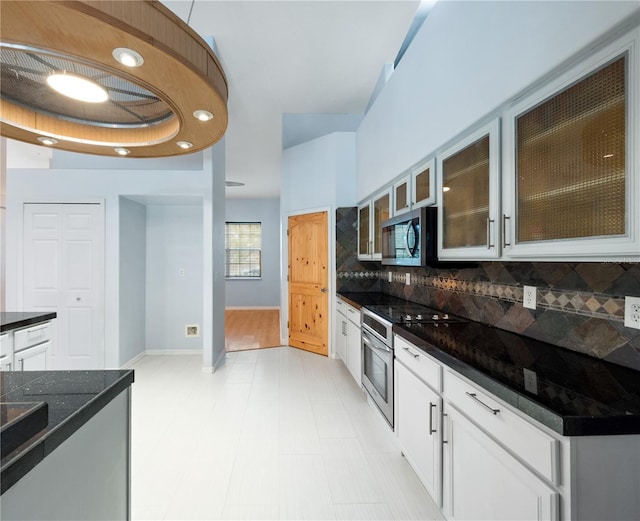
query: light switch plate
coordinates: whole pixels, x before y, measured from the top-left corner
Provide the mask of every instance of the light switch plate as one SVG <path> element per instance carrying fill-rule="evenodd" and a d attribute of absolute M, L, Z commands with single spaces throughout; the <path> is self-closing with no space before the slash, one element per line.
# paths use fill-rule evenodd
<path fill-rule="evenodd" d="M 538 394 L 537 381 L 537 376 L 535 372 L 530 370 L 526 368 L 523 368 L 524 382 L 525 391 L 526 390 L 534 394 Z"/>
<path fill-rule="evenodd" d="M 624 326 L 631 328 L 640 329 L 640 297 L 635 297 L 625 296 Z"/>
<path fill-rule="evenodd" d="M 405 276 L 405 283 L 406 285 L 410 285 L 410 273 L 406 273 Z"/>
<path fill-rule="evenodd" d="M 532 286 L 524 286 L 523 291 L 523 307 L 530 309 L 536 309 L 536 296 L 537 288 Z"/>

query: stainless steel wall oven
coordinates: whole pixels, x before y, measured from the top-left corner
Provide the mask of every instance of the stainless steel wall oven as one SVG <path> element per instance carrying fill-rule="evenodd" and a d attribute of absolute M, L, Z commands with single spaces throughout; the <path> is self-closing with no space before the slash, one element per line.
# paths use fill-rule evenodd
<path fill-rule="evenodd" d="M 392 323 L 363 307 L 362 312 L 362 381 L 363 385 L 392 428 L 394 423 L 393 397 L 394 379 L 393 361 L 394 357 L 392 339 Z"/>

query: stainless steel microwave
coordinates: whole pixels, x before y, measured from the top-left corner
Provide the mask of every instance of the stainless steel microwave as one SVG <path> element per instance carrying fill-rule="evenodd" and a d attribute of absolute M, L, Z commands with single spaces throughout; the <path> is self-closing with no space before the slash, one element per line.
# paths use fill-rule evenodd
<path fill-rule="evenodd" d="M 382 265 L 410 266 L 426 266 L 437 261 L 437 207 L 423 207 L 382 222 Z"/>

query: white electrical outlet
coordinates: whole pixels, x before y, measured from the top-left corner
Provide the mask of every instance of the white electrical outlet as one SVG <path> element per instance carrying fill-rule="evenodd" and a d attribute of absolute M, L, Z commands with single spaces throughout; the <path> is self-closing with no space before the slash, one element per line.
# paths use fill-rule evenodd
<path fill-rule="evenodd" d="M 532 286 L 524 286 L 523 291 L 523 307 L 530 309 L 536 309 L 536 296 L 537 288 Z"/>
<path fill-rule="evenodd" d="M 406 285 L 410 285 L 410 273 L 406 273 L 405 276 L 405 283 Z"/>
<path fill-rule="evenodd" d="M 625 299 L 624 324 L 627 327 L 631 328 L 640 329 L 640 297 L 634 297 L 626 296 Z"/>
<path fill-rule="evenodd" d="M 392 282 L 392 273 L 390 270 L 388 273 L 388 282 Z"/>
<path fill-rule="evenodd" d="M 523 367 L 524 383 L 525 390 L 526 390 L 534 394 L 538 394 L 537 381 L 537 374 L 533 371 Z"/>

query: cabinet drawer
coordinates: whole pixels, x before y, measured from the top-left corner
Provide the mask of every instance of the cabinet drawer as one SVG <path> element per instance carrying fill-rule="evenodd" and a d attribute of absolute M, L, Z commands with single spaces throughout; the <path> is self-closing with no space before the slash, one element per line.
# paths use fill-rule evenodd
<path fill-rule="evenodd" d="M 50 340 L 50 322 L 45 322 L 30 327 L 15 331 L 14 336 L 14 351 L 16 352 L 42 343 Z"/>
<path fill-rule="evenodd" d="M 519 457 L 524 462 L 554 484 L 559 485 L 559 441 L 539 429 L 531 423 L 506 407 L 505 404 L 491 394 L 465 381 L 450 371 L 445 371 L 444 378 L 444 398 L 449 401 L 458 409 L 463 412 L 479 426 L 496 440 Z"/>
<path fill-rule="evenodd" d="M 361 315 L 360 311 L 353 307 L 345 303 L 345 314 L 349 320 L 359 327 L 361 326 Z"/>
<path fill-rule="evenodd" d="M 442 366 L 419 349 L 395 334 L 394 341 L 394 351 L 396 359 L 402 362 L 405 366 L 436 391 L 441 392 L 442 388 Z"/>
<path fill-rule="evenodd" d="M 338 298 L 336 300 L 336 310 L 340 313 L 344 315 L 346 315 L 346 304 L 342 299 Z"/>
<path fill-rule="evenodd" d="M 5 334 L 0 335 L 0 356 L 9 356 L 12 352 L 11 344 L 12 340 L 9 334 L 5 332 Z"/>

